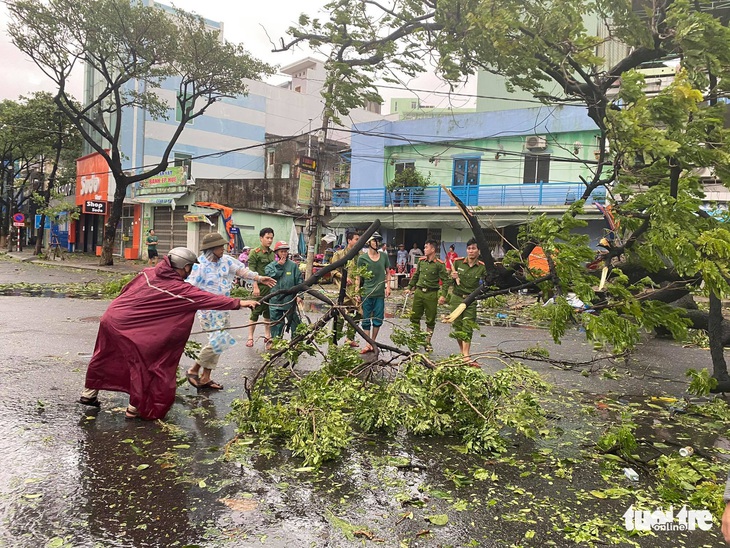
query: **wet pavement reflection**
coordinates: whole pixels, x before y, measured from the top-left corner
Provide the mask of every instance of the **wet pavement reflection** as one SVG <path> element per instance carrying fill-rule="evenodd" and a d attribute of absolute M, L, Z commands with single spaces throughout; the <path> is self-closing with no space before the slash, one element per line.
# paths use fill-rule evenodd
<path fill-rule="evenodd" d="M 506 460 L 462 454 L 452 438 L 359 436 L 339 461 L 328 463 L 314 473 L 283 449 L 259 455 L 255 440 L 242 437 L 239 444 L 229 444 L 237 435 L 227 416 L 234 399 L 243 397 L 242 383 L 260 364 L 261 343 L 250 349 L 240 343 L 227 354 L 215 376 L 227 388 L 219 393 L 199 394 L 186 383 L 179 386 L 175 403 L 165 422 L 125 421 L 126 395 L 103 392 L 99 411 L 76 403 L 105 301 L 15 297 L 0 299 L 2 308 L 13 312 L 0 318 L 0 345 L 6 361 L 0 415 L 0 546 L 38 547 L 269 546 L 275 547 L 380 545 L 385 546 L 507 546 L 511 544 L 573 546 L 562 534 L 556 501 L 570 505 L 578 518 L 587 520 L 599 515 L 617 525 L 630 500 L 583 499 L 580 491 L 607 484 L 598 468 L 580 456 L 584 446 L 594 443 L 602 428 L 619 417 L 623 405 L 644 405 L 645 397 L 618 397 L 622 394 L 642 394 L 652 381 L 638 375 L 649 372 L 679 379 L 676 384 L 662 381 L 663 390 L 684 391 L 681 372 L 662 370 L 681 354 L 684 366 L 707 367 L 706 354 L 663 342 L 651 342 L 652 358 L 641 359 L 640 366 L 618 379 L 586 379 L 579 374 L 536 365 L 559 386 L 578 389 L 579 400 L 568 405 L 561 396 L 546 406 L 555 436 L 533 441 L 516 439 Z M 540 330 L 485 329 L 475 343 L 477 350 L 498 346 L 507 349 L 550 343 L 550 335 Z M 727 440 L 709 432 L 698 435 L 690 427 L 659 423 L 650 415 L 640 418 L 639 432 L 658 439 L 680 440 L 689 437 L 706 447 L 727 447 Z M 641 537 L 640 546 L 696 545 L 719 543 L 719 528 L 707 532 L 690 532 L 673 537 Z M 592 356 L 592 348 L 577 334 L 557 350 L 576 358 Z M 444 325 L 436 327 L 443 336 L 434 339 L 437 355 L 445 356 L 455 350 Z M 304 358 L 300 370 L 314 370 L 320 365 L 317 358 Z M 596 401 L 609 392 L 616 396 L 610 406 L 596 407 Z M 436 526 L 425 518 L 448 514 L 448 525 Z M 388 311 L 397 316 L 403 300 L 393 299 Z M 552 520 L 535 524 L 538 509 Z M 614 482 L 630 490 L 632 484 L 618 476 Z M 571 464 L 572 474 L 562 477 L 558 470 Z M 306 311 L 316 318 L 322 309 L 312 305 Z M 496 361 L 483 365 L 487 372 L 501 367 Z M 243 325 L 248 312 L 233 317 Z M 528 531 L 536 533 L 525 542 Z"/>

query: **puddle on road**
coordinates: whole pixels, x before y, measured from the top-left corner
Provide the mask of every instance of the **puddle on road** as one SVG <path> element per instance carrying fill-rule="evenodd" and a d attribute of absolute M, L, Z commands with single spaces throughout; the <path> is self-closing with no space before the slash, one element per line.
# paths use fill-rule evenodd
<path fill-rule="evenodd" d="M 634 499 L 597 500 L 586 492 L 612 486 L 601 478 L 601 468 L 581 456 L 584 449 L 597 439 L 605 425 L 616 419 L 623 404 L 598 405 L 595 401 L 556 400 L 545 407 L 556 435 L 544 439 L 515 441 L 503 457 L 461 454 L 451 438 L 418 438 L 400 435 L 389 438 L 365 436 L 356 439 L 340 460 L 325 464 L 317 473 L 301 469 L 302 463 L 284 450 L 259 455 L 253 440 L 231 447 L 227 445 L 236 433 L 216 409 L 229 409 L 214 398 L 180 395 L 165 424 L 123 420 L 126 398 L 104 392 L 104 407 L 98 411 L 67 402 L 46 403 L 17 399 L 4 407 L 0 419 L 5 425 L 14 417 L 0 455 L 5 465 L 0 471 L 1 541 L 13 546 L 282 546 L 360 545 L 364 538 L 347 540 L 354 531 L 366 531 L 389 546 L 404 541 L 424 546 L 453 545 L 505 546 L 520 541 L 529 531 L 537 529 L 532 546 L 552 541 L 559 546 L 571 545 L 563 538 L 560 504 L 568 507 L 573 520 L 589 520 L 598 515 L 615 524 Z M 642 435 L 659 439 L 669 431 L 672 439 L 707 447 L 728 442 L 708 432 L 694 438 L 691 426 L 656 421 L 656 413 L 637 400 L 628 403 L 649 413 L 637 417 Z M 693 546 L 717 540 L 717 527 L 709 533 L 694 531 L 671 538 Z M 610 482 L 632 490 L 617 464 Z M 666 537 L 641 538 L 641 546 L 666 546 Z M 432 515 L 448 515 L 448 525 L 438 527 L 425 520 Z M 536 527 L 534 520 L 540 515 L 556 520 Z M 222 458 L 228 448 L 236 458 L 231 462 Z M 649 483 L 642 473 L 641 486 Z"/>

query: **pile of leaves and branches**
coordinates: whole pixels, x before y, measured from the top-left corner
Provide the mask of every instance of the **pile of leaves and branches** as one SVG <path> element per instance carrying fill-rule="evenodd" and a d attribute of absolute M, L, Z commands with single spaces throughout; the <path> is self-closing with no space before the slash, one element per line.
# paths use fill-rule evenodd
<path fill-rule="evenodd" d="M 305 465 L 319 466 L 323 461 L 339 457 L 354 437 L 366 434 L 407 432 L 416 436 L 450 435 L 458 439 L 469 451 L 479 453 L 499 453 L 505 451 L 511 434 L 534 437 L 545 422 L 538 397 L 548 392 L 548 385 L 534 372 L 516 363 L 506 365 L 504 369 L 492 376 L 449 360 L 432 366 L 424 364 L 419 355 L 407 355 L 389 362 L 363 363 L 358 353 L 351 348 L 331 346 L 323 356 L 324 366 L 317 371 L 301 376 L 290 367 L 268 367 L 249 391 L 249 399 L 233 402 L 233 416 L 241 433 L 255 433 L 262 445 L 271 447 L 272 442 L 281 443 L 295 455 L 301 457 Z M 321 330 L 318 335 L 323 343 L 330 334 Z"/>

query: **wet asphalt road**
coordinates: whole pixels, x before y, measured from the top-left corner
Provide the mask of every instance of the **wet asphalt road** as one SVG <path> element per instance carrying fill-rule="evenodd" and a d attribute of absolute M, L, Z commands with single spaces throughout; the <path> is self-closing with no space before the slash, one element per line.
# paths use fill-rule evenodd
<path fill-rule="evenodd" d="M 188 385 L 178 388 L 178 396 L 165 425 L 124 421 L 125 394 L 102 393 L 103 407 L 97 412 L 76 403 L 94 344 L 99 319 L 108 302 L 90 300 L 16 297 L 0 297 L 0 347 L 4 361 L 3 396 L 0 400 L 0 508 L 0 546 L 331 546 L 350 545 L 324 520 L 325 511 L 344 503 L 349 482 L 379 481 L 356 457 L 331 471 L 329 479 L 298 482 L 296 490 L 291 490 L 292 478 L 272 470 L 283 463 L 276 458 L 255 460 L 251 467 L 217 461 L 235 432 L 225 419 L 233 399 L 243 397 L 242 379 L 260 367 L 261 340 L 251 349 L 244 347 L 242 331 L 236 332 L 241 343 L 225 354 L 214 378 L 226 386 L 224 392 L 200 395 Z M 686 387 L 685 369 L 710 367 L 708 352 L 669 342 L 650 340 L 625 364 L 616 364 L 622 374 L 614 380 L 555 369 L 545 364 L 532 365 L 561 388 L 593 394 L 633 395 L 660 394 L 682 395 Z M 494 349 L 516 351 L 541 343 L 555 355 L 585 362 L 597 356 L 576 330 L 559 346 L 553 345 L 546 330 L 495 327 L 483 328 L 472 349 L 488 372 L 499 369 L 503 364 L 489 355 Z M 107 279 L 108 274 L 84 273 L 0 261 L 0 284 L 23 278 L 38 283 L 66 283 L 83 279 Z M 410 546 L 464 545 L 470 529 L 468 518 L 448 537 L 417 541 Z M 436 325 L 435 356 L 445 356 L 455 351 L 456 343 L 447 336 L 448 326 Z M 376 490 L 367 490 L 359 505 L 380 512 L 393 510 Z M 232 325 L 246 324 L 249 312 L 233 312 Z M 300 370 L 318 368 L 317 359 L 304 358 Z M 380 449 L 386 454 L 403 449 L 403 441 Z M 403 297 L 395 296 L 390 304 L 399 309 Z M 481 546 L 503 546 L 502 539 Z M 390 322 L 380 333 L 387 338 Z M 336 477 L 338 489 L 328 488 Z M 289 459 L 290 469 L 301 465 Z M 398 546 L 397 540 L 380 545 Z M 192 362 L 183 357 L 184 367 Z"/>

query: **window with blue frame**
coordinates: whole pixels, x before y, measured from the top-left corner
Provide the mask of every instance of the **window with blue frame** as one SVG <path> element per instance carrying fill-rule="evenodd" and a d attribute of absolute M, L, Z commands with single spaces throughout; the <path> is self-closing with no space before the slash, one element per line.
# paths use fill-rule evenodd
<path fill-rule="evenodd" d="M 455 158 L 453 165 L 453 177 L 452 186 L 479 185 L 479 172 L 480 158 Z"/>

